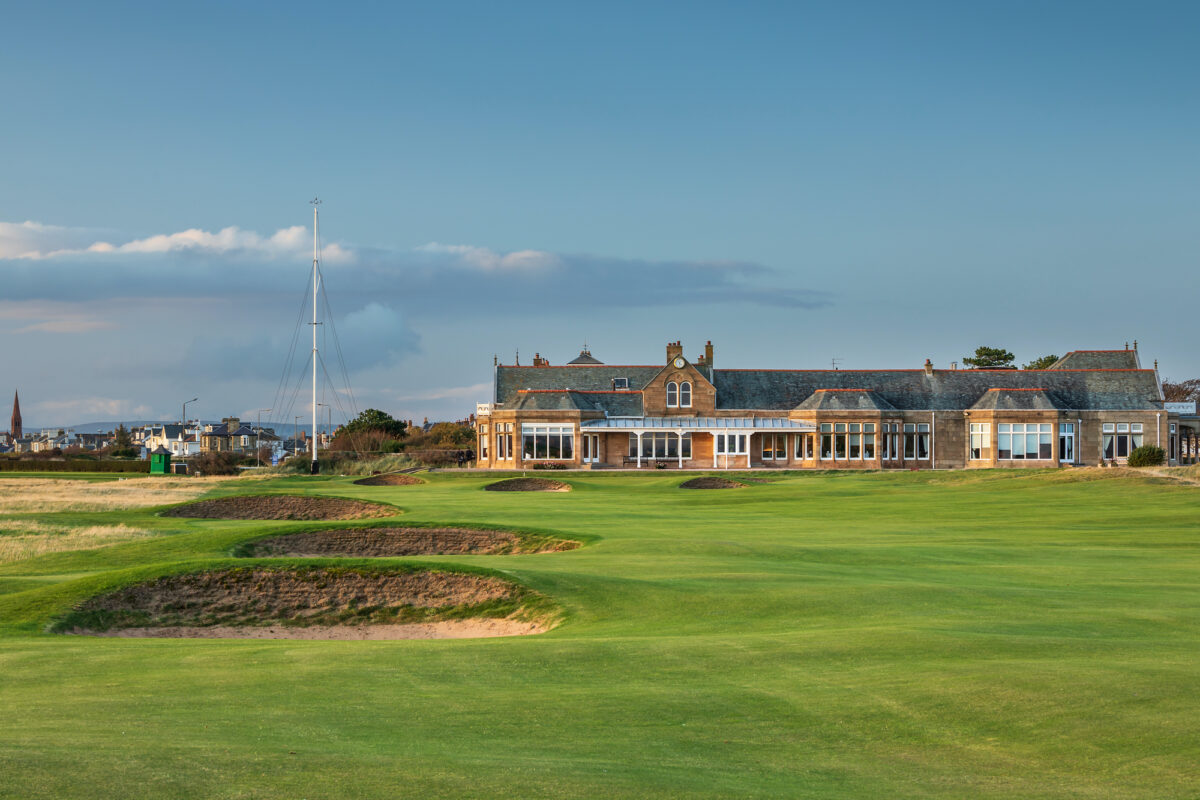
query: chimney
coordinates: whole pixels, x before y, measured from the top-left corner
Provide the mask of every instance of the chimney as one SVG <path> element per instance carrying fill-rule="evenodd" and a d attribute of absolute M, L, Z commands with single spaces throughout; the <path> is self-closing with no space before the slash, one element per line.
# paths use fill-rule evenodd
<path fill-rule="evenodd" d="M 240 426 L 240 419 L 236 417 L 228 417 L 222 419 L 222 423 L 225 425 L 227 433 L 233 433 L 237 431 Z"/>
<path fill-rule="evenodd" d="M 540 356 L 540 353 L 535 353 L 533 364 L 534 367 L 542 367 L 549 366 L 549 362 L 545 359 Z"/>
<path fill-rule="evenodd" d="M 711 368 L 713 365 L 713 346 L 711 340 L 706 341 L 704 358 L 706 365 Z"/>
<path fill-rule="evenodd" d="M 957 370 L 958 366 L 958 362 L 956 361 L 952 361 L 951 364 L 951 369 L 953 370 Z"/>
<path fill-rule="evenodd" d="M 668 363 L 677 356 L 682 355 L 682 347 L 680 341 L 666 343 L 666 359 Z"/>
<path fill-rule="evenodd" d="M 931 361 L 927 358 L 924 365 L 924 371 L 927 376 L 932 376 L 934 371 Z"/>

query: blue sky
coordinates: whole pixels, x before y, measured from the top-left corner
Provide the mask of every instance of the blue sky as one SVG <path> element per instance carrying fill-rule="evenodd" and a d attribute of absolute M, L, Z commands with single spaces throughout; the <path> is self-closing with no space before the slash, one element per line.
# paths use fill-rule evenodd
<path fill-rule="evenodd" d="M 1197 29 L 1200 7 L 1193 3 L 563 3 L 289 4 L 25 4 L 6 8 L 7 43 L 0 51 L 0 236 L 2 372 L 21 393 L 27 422 L 49 424 L 140 416 L 174 417 L 180 401 L 199 395 L 193 410 L 210 419 L 271 404 L 305 284 L 311 196 L 320 194 L 330 296 L 358 401 L 407 417 L 458 417 L 486 398 L 493 354 L 569 360 L 585 341 L 606 362 L 658 363 L 667 340 L 681 339 L 692 357 L 712 338 L 719 366 L 815 368 L 839 357 L 846 368 L 946 366 L 983 343 L 1006 346 L 1022 360 L 1072 349 L 1120 347 L 1134 338 L 1169 378 L 1200 375 L 1192 338 L 1200 185 Z"/>

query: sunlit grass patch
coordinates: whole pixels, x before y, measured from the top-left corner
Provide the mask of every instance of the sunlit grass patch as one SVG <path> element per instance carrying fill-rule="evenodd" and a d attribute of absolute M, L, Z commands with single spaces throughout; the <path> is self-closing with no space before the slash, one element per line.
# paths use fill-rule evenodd
<path fill-rule="evenodd" d="M 122 524 L 112 525 L 69 526 L 51 525 L 25 520 L 0 520 L 0 563 L 11 563 L 51 553 L 95 549 L 151 536 L 151 532 Z"/>
<path fill-rule="evenodd" d="M 22 479 L 0 480 L 0 513 L 38 513 L 104 511 L 164 505 L 182 502 L 198 497 L 230 478 L 210 477 L 153 478 L 146 477 L 100 482 L 89 482 L 65 479 Z"/>

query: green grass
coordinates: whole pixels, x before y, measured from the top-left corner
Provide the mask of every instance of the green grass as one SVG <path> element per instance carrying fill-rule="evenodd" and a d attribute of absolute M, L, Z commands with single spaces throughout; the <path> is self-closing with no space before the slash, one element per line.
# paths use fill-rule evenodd
<path fill-rule="evenodd" d="M 166 519 L 145 510 L 70 515 L 74 520 L 149 528 L 157 538 L 0 565 L 0 796 L 174 798 L 552 797 L 1195 798 L 1200 790 L 1200 489 L 1153 477 L 1017 470 L 1001 472 L 789 475 L 734 491 L 682 491 L 678 473 L 555 475 L 575 491 L 549 494 L 483 492 L 494 476 L 438 474 L 419 487 L 357 487 L 351 478 L 287 478 L 227 483 L 212 494 L 315 493 L 392 502 L 405 512 L 394 524 L 478 525 L 536 532 L 584 542 L 579 550 L 528 555 L 404 558 L 395 564 L 454 564 L 494 570 L 548 596 L 564 610 L 566 622 L 546 635 L 505 639 L 381 642 L 88 639 L 43 632 L 75 603 L 109 587 L 162 574 L 230 563 L 230 552 L 247 540 L 314 524 Z"/>

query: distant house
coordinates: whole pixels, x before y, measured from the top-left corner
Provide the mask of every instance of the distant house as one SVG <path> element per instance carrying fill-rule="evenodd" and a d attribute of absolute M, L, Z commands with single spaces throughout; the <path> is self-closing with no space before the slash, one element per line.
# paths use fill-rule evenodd
<path fill-rule="evenodd" d="M 241 422 L 239 418 L 231 417 L 222 420 L 221 425 L 206 425 L 205 430 L 199 433 L 200 445 L 199 450 L 204 453 L 215 452 L 252 453 L 258 449 L 261 440 L 264 444 L 275 437 Z"/>
<path fill-rule="evenodd" d="M 151 451 L 161 448 L 165 449 L 175 458 L 184 458 L 195 455 L 201 452 L 201 444 L 198 437 L 198 429 L 193 429 L 189 431 L 188 426 L 183 424 L 164 424 L 149 426 L 143 445 Z"/>

